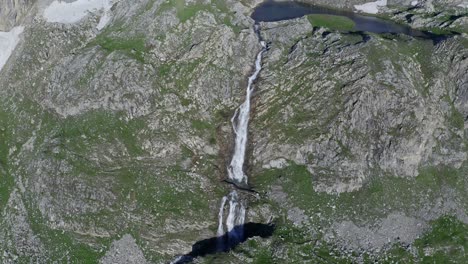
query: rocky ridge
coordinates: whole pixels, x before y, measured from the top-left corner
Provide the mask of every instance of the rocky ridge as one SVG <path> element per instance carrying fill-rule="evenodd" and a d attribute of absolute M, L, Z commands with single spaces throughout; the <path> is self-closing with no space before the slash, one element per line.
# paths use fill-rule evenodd
<path fill-rule="evenodd" d="M 81 259 L 89 263 L 168 262 L 178 255 L 187 253 L 196 241 L 211 237 L 216 233 L 218 203 L 229 187 L 222 185 L 232 137 L 229 120 L 242 98 L 247 76 L 251 72 L 256 53 L 260 50 L 249 15 L 256 2 L 218 1 L 165 1 L 141 0 L 114 2 L 109 23 L 102 31 L 96 28 L 103 12 L 93 12 L 77 24 L 47 23 L 41 13 L 50 1 L 2 3 L 2 12 L 16 13 L 0 23 L 6 30 L 19 23 L 25 27 L 21 42 L 0 75 L 0 142 L 4 147 L 0 152 L 0 176 L 5 179 L 0 186 L 0 259 L 3 263 L 63 261 L 71 263 Z M 230 253 L 213 256 L 224 263 L 304 261 L 343 261 L 364 262 L 370 259 L 402 261 L 410 259 L 417 261 L 441 255 L 453 260 L 463 257 L 463 245 L 444 240 L 445 247 L 425 241 L 448 225 L 455 238 L 462 237 L 467 223 L 466 141 L 468 42 L 463 34 L 438 43 L 401 36 L 344 33 L 314 26 L 307 18 L 261 24 L 263 38 L 270 43 L 255 96 L 254 116 L 251 123 L 248 174 L 261 199 L 253 198 L 247 216 L 248 221 L 277 224 L 275 235 L 269 239 L 253 238 Z M 416 10 L 421 17 L 430 3 L 439 8 L 439 2 L 426 1 Z M 429 19 L 422 26 L 440 27 Z M 196 260 L 201 263 L 212 261 L 211 256 Z M 462 16 L 452 23 L 464 23 Z"/>

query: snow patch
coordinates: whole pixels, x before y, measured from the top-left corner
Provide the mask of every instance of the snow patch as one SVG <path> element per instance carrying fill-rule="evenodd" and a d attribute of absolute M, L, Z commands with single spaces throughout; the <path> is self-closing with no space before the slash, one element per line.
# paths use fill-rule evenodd
<path fill-rule="evenodd" d="M 361 5 L 354 5 L 355 9 L 359 11 L 361 11 L 365 13 L 376 14 L 378 13 L 378 8 L 387 5 L 387 0 L 378 0 L 378 1 L 366 3 Z"/>
<path fill-rule="evenodd" d="M 23 32 L 24 28 L 25 27 L 19 26 L 15 27 L 8 32 L 0 32 L 0 70 L 1 70 L 8 60 L 15 48 L 19 41 L 19 37 L 22 32 Z"/>
<path fill-rule="evenodd" d="M 411 6 L 415 6 L 418 5 L 418 1 L 412 1 L 411 4 Z"/>
<path fill-rule="evenodd" d="M 78 0 L 69 3 L 67 2 L 55 0 L 44 10 L 43 16 L 47 22 L 69 24 L 78 22 L 90 13 L 99 11 L 104 9 L 104 13 L 99 22 L 96 28 L 100 30 L 105 27 L 110 20 L 110 10 L 113 4 L 113 0 Z"/>
<path fill-rule="evenodd" d="M 468 3 L 464 4 L 460 4 L 456 6 L 463 8 L 468 8 Z"/>

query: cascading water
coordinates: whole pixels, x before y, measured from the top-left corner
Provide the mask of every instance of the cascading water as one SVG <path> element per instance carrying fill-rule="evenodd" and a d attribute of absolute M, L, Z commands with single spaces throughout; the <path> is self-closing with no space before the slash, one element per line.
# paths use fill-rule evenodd
<path fill-rule="evenodd" d="M 218 216 L 218 220 L 219 224 L 218 226 L 217 235 L 218 237 L 223 235 L 224 234 L 223 217 L 223 213 L 225 204 L 227 200 L 227 198 L 226 196 L 222 198 L 222 204 L 221 202 L 220 210 Z"/>
<path fill-rule="evenodd" d="M 226 224 L 228 233 L 228 238 L 230 243 L 234 243 L 242 239 L 243 233 L 240 227 L 244 224 L 245 218 L 245 208 L 239 200 L 238 195 L 236 191 L 232 191 L 229 196 L 230 196 L 229 207 L 229 212 L 228 216 L 226 220 Z"/>
<path fill-rule="evenodd" d="M 230 180 L 236 183 L 247 185 L 247 175 L 243 172 L 243 168 L 245 159 L 246 145 L 247 147 L 248 126 L 250 115 L 250 110 L 251 106 L 250 102 L 253 89 L 253 84 L 262 68 L 261 65 L 262 56 L 266 49 L 266 45 L 264 41 L 260 41 L 262 49 L 257 55 L 255 63 L 255 72 L 249 77 L 246 92 L 246 98 L 243 104 L 238 109 L 231 120 L 235 136 L 235 145 L 233 157 L 228 168 L 228 175 Z"/>
<path fill-rule="evenodd" d="M 231 120 L 232 125 L 235 136 L 235 145 L 232 159 L 227 169 L 229 180 L 236 185 L 241 185 L 248 186 L 248 181 L 247 176 L 243 170 L 247 142 L 249 118 L 250 118 L 251 98 L 253 90 L 253 85 L 259 74 L 262 68 L 261 66 L 262 56 L 267 49 L 266 43 L 260 39 L 260 43 L 262 47 L 261 51 L 257 54 L 255 64 L 255 72 L 249 77 L 246 92 L 246 97 L 244 102 L 236 111 Z M 218 217 L 219 221 L 217 236 L 221 237 L 224 233 L 223 217 L 225 204 L 229 200 L 229 212 L 226 220 L 226 224 L 228 235 L 228 244 L 234 244 L 242 239 L 244 234 L 243 227 L 245 220 L 245 216 L 246 210 L 244 205 L 240 199 L 236 190 L 234 190 L 227 196 L 223 197 Z M 223 240 L 218 240 L 218 249 L 223 249 L 227 246 Z M 257 34 L 259 29 L 256 24 L 255 30 Z"/>
<path fill-rule="evenodd" d="M 224 234 L 224 227 L 223 223 L 224 209 L 225 203 L 226 205 L 227 198 L 225 195 L 222 199 L 222 200 L 218 216 L 218 226 L 217 235 L 218 239 L 217 244 L 217 250 L 219 251 L 223 251 L 224 247 L 224 241 L 219 237 L 222 237 Z"/>
<path fill-rule="evenodd" d="M 261 63 L 263 53 L 267 50 L 267 44 L 259 37 L 262 48 L 256 57 L 254 73 L 249 77 L 246 92 L 246 97 L 244 102 L 236 111 L 231 120 L 232 125 L 235 136 L 235 146 L 232 159 L 227 169 L 229 179 L 234 185 L 239 187 L 248 186 L 248 181 L 247 176 L 243 171 L 247 141 L 249 117 L 250 117 L 250 102 L 253 89 L 253 84 L 257 78 L 262 68 Z M 234 190 L 227 195 L 223 197 L 221 203 L 218 216 L 218 225 L 216 241 L 216 252 L 229 250 L 230 247 L 244 241 L 244 228 L 246 212 L 246 208 L 243 200 L 239 198 L 238 192 Z M 201 252 L 196 254 L 192 252 L 178 258 L 170 264 L 188 263 Z M 229 209 L 225 224 L 224 222 L 224 213 L 227 202 L 229 202 Z M 255 31 L 259 36 L 259 27 L 255 24 Z M 227 233 L 224 232 L 226 227 Z"/>

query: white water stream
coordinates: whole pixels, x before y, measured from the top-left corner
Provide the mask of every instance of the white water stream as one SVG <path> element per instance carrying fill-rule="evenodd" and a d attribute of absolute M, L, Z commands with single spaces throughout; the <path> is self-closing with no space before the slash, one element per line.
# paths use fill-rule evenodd
<path fill-rule="evenodd" d="M 253 84 L 257 78 L 261 70 L 262 55 L 267 49 L 265 41 L 259 41 L 262 46 L 262 50 L 257 54 L 255 64 L 255 72 L 249 77 L 246 92 L 246 97 L 244 102 L 236 111 L 231 120 L 235 137 L 235 146 L 232 159 L 227 169 L 229 178 L 234 185 L 241 185 L 248 186 L 248 181 L 247 176 L 243 171 L 247 141 L 249 117 L 250 119 L 251 97 L 253 90 Z M 218 223 L 217 235 L 218 239 L 217 244 L 217 250 L 222 251 L 229 249 L 230 245 L 233 245 L 242 241 L 244 234 L 243 226 L 245 222 L 246 208 L 244 204 L 236 190 L 232 190 L 228 195 L 223 197 L 220 206 L 218 216 Z M 170 264 L 185 263 L 192 260 L 192 256 L 189 255 L 185 256 L 180 256 Z M 229 204 L 229 209 L 225 224 L 224 222 L 224 213 L 227 201 Z M 225 239 L 225 226 L 227 231 L 227 242 Z M 259 28 L 256 24 L 255 31 L 258 33 Z"/>
<path fill-rule="evenodd" d="M 246 97 L 244 102 L 236 111 L 231 120 L 235 137 L 235 146 L 232 159 L 227 169 L 229 179 L 235 184 L 247 185 L 248 183 L 247 175 L 244 173 L 243 168 L 245 160 L 245 155 L 248 138 L 248 127 L 250 115 L 251 101 L 251 97 L 253 90 L 253 84 L 257 78 L 261 70 L 262 55 L 267 49 L 266 45 L 264 41 L 259 41 L 263 49 L 256 55 L 255 68 L 254 73 L 249 77 L 246 92 Z M 234 243 L 243 239 L 243 227 L 245 220 L 246 208 L 239 199 L 239 195 L 235 189 L 227 196 L 223 197 L 218 217 L 219 222 L 217 236 L 220 237 L 224 235 L 224 226 L 223 222 L 224 208 L 227 201 L 229 201 L 229 212 L 226 220 L 226 224 L 228 237 L 228 243 Z M 220 244 L 219 248 L 223 248 L 225 245 Z"/>
<path fill-rule="evenodd" d="M 261 65 L 262 56 L 266 49 L 266 45 L 264 41 L 261 41 L 262 49 L 257 55 L 255 63 L 255 72 L 249 77 L 246 92 L 246 98 L 244 102 L 235 113 L 231 120 L 235 136 L 235 144 L 234 153 L 230 164 L 227 169 L 229 178 L 233 182 L 247 185 L 247 175 L 243 172 L 243 168 L 245 159 L 245 155 L 248 138 L 248 127 L 250 115 L 251 102 L 251 95 L 253 91 L 253 84 L 262 68 Z"/>

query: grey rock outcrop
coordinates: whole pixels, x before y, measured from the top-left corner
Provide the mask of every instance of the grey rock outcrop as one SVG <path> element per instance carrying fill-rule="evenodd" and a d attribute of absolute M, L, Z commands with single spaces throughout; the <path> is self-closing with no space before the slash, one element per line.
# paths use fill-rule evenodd
<path fill-rule="evenodd" d="M 35 2 L 37 0 L 0 0 L 0 31 L 8 31 L 15 26 L 19 24 Z"/>
<path fill-rule="evenodd" d="M 306 164 L 313 175 L 323 175 L 317 178 L 315 189 L 330 192 L 352 191 L 358 189 L 375 170 L 403 177 L 415 177 L 420 168 L 428 164 L 443 164 L 459 168 L 466 159 L 466 152 L 461 148 L 455 147 L 450 151 L 442 149 L 434 151 L 437 146 L 446 146 L 454 141 L 462 142 L 463 127 L 446 127 L 457 112 L 466 113 L 457 103 L 450 107 L 450 101 L 440 100 L 446 96 L 456 102 L 459 94 L 466 89 L 468 65 L 466 59 L 467 50 L 454 39 L 436 47 L 432 54 L 432 44 L 428 41 L 402 43 L 420 51 L 412 56 L 382 58 L 378 66 L 372 61 L 382 54 L 390 54 L 399 47 L 385 40 L 371 37 L 370 41 L 349 45 L 344 36 L 333 33 L 325 35 L 320 31 L 309 34 L 313 31 L 305 18 L 291 21 L 264 24 L 263 37 L 272 43 L 271 51 L 267 55 L 265 68 L 260 85 L 262 92 L 259 103 L 256 127 L 254 156 L 256 161 L 268 163 L 270 159 L 286 158 L 300 164 Z M 322 70 L 326 67 L 333 68 L 333 73 Z M 300 142 L 292 142 L 291 138 L 301 138 Z M 307 116 L 315 116 L 313 121 Z M 290 123 L 292 127 L 281 125 Z M 338 174 L 338 178 L 328 176 Z"/>
<path fill-rule="evenodd" d="M 144 264 L 148 263 L 145 258 L 141 250 L 136 243 L 135 239 L 130 235 L 127 234 L 117 241 L 113 242 L 110 249 L 106 254 L 100 261 L 101 264 Z"/>
<path fill-rule="evenodd" d="M 41 13 L 25 15 L 34 1 L 2 1 L 0 26 L 6 30 L 20 21 L 25 28 L 21 41 L 0 74 L 0 239 L 0 263 L 65 261 L 72 263 L 85 256 L 92 262 L 111 263 L 165 263 L 191 251 L 193 243 L 215 236 L 220 199 L 229 187 L 223 185 L 232 142 L 231 119 L 235 109 L 243 100 L 244 88 L 260 45 L 249 14 L 259 1 L 186 1 L 140 0 L 136 1 L 117 1 L 109 11 L 111 21 L 102 31 L 95 28 L 103 14 L 93 11 L 76 23 L 47 23 Z M 281 263 L 293 256 L 292 262 L 301 262 L 324 242 L 343 247 L 348 244 L 357 252 L 386 250 L 398 241 L 410 244 L 430 228 L 430 222 L 447 214 L 466 224 L 466 176 L 467 167 L 466 134 L 468 110 L 468 50 L 465 36 L 457 36 L 436 43 L 405 36 L 339 32 L 312 26 L 306 17 L 288 21 L 261 24 L 261 34 L 271 47 L 265 54 L 263 69 L 255 86 L 246 170 L 257 193 L 249 197 L 248 222 L 277 223 L 277 231 L 271 238 L 247 240 L 242 250 L 219 256 L 223 263 L 246 263 L 269 254 Z M 333 6 L 351 8 L 362 1 L 326 1 Z M 420 18 L 429 12 L 426 5 L 446 2 L 426 1 L 416 8 Z M 413 22 L 423 27 L 440 25 L 428 19 L 418 23 L 418 15 Z M 458 30 L 466 19 L 459 17 L 451 25 Z M 392 19 L 403 20 L 404 16 L 395 15 Z M 408 1 L 388 2 L 409 5 Z"/>

